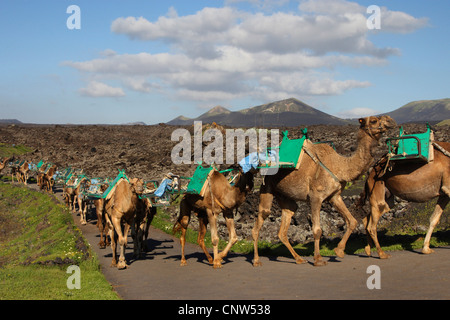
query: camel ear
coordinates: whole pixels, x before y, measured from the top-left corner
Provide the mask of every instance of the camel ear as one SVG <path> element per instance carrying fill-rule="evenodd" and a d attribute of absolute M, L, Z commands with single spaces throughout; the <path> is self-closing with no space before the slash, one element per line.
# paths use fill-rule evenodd
<path fill-rule="evenodd" d="M 360 126 L 361 128 L 365 126 L 366 122 L 366 119 L 364 118 L 360 118 L 359 120 Z"/>

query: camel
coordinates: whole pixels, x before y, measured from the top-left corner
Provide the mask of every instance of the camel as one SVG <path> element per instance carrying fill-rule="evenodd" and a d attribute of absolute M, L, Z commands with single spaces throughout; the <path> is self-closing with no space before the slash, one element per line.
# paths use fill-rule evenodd
<path fill-rule="evenodd" d="M 42 179 L 44 175 L 45 170 L 47 166 L 45 165 L 41 165 L 41 166 L 38 170 L 36 174 L 37 185 L 40 186 L 42 183 Z"/>
<path fill-rule="evenodd" d="M 54 180 L 53 177 L 56 173 L 57 167 L 56 165 L 52 165 L 45 173 L 39 173 L 38 184 L 41 190 L 45 188 L 46 188 L 47 191 L 52 193 L 53 191 Z"/>
<path fill-rule="evenodd" d="M 105 207 L 106 214 L 105 217 L 108 224 L 111 241 L 111 246 L 113 254 L 112 263 L 111 265 L 120 269 L 124 269 L 128 267 L 125 258 L 124 253 L 127 240 L 127 236 L 130 228 L 134 228 L 135 216 L 138 209 L 140 200 L 138 196 L 143 190 L 143 183 L 142 179 L 134 178 L 129 181 L 125 179 L 118 180 L 112 195 L 106 202 Z M 135 236 L 134 239 L 134 248 L 135 256 L 138 246 L 139 237 Z M 120 248 L 119 259 L 117 262 L 116 250 L 117 243 L 118 243 Z M 122 231 L 122 223 L 124 227 Z"/>
<path fill-rule="evenodd" d="M 75 213 L 75 209 L 76 207 L 75 205 L 77 201 L 78 205 L 78 209 L 80 212 L 80 221 L 82 225 L 86 225 L 87 224 L 85 216 L 86 210 L 83 210 L 83 200 L 80 195 L 81 195 L 81 188 L 82 184 L 87 180 L 84 176 L 82 179 L 78 184 L 76 188 L 72 186 L 71 186 L 74 182 L 73 178 L 71 178 L 63 189 L 65 189 L 63 191 L 65 198 L 66 205 L 68 205 L 70 210 Z"/>
<path fill-rule="evenodd" d="M 254 255 L 253 266 L 262 266 L 258 253 L 258 244 L 259 232 L 265 220 L 271 213 L 272 202 L 275 197 L 282 210 L 281 224 L 278 235 L 283 244 L 289 249 L 297 264 L 306 263 L 294 250 L 290 244 L 287 235 L 291 219 L 297 208 L 296 201 L 310 201 L 312 217 L 312 228 L 314 239 L 314 266 L 322 266 L 326 264 L 320 253 L 320 239 L 322 232 L 320 225 L 320 211 L 323 200 L 329 201 L 345 219 L 347 228 L 341 241 L 335 249 L 337 257 L 344 257 L 345 242 L 356 227 L 357 222 L 348 209 L 343 201 L 341 194 L 347 182 L 352 181 L 368 170 L 373 163 L 372 149 L 378 146 L 379 139 L 386 130 L 396 126 L 395 120 L 387 116 L 359 118 L 360 127 L 358 133 L 358 148 L 351 157 L 345 157 L 340 155 L 330 146 L 326 144 L 315 144 L 309 143 L 307 148 L 309 156 L 304 156 L 297 169 L 279 169 L 275 175 L 266 175 L 260 190 L 260 201 L 258 215 L 252 233 L 254 244 Z"/>
<path fill-rule="evenodd" d="M 4 161 L 0 163 L 0 174 L 1 172 L 4 168 L 5 168 L 7 164 L 10 160 L 10 158 L 8 157 L 6 157 L 2 160 Z"/>
<path fill-rule="evenodd" d="M 377 238 L 377 224 L 381 216 L 390 210 L 388 203 L 392 203 L 393 197 L 396 196 L 407 201 L 420 203 L 427 202 L 433 199 L 438 198 L 434 211 L 430 218 L 430 224 L 423 243 L 422 253 L 429 254 L 434 251 L 430 248 L 430 241 L 432 233 L 435 227 L 439 222 L 442 213 L 449 201 L 450 193 L 450 143 L 444 142 L 435 142 L 434 153 L 434 160 L 427 163 L 420 163 L 408 161 L 396 161 L 390 170 L 385 170 L 387 164 L 387 156 L 380 160 L 373 168 L 366 181 L 364 190 L 356 206 L 363 206 L 367 199 L 369 199 L 370 207 L 370 215 L 363 220 L 367 232 L 368 244 L 365 248 L 365 252 L 369 257 L 371 254 L 371 249 L 375 244 L 379 258 L 385 259 L 391 256 L 384 252 L 381 247 Z"/>
<path fill-rule="evenodd" d="M 134 257 L 138 259 L 142 258 L 142 252 L 148 251 L 147 243 L 149 228 L 153 219 L 157 212 L 157 208 L 152 205 L 150 200 L 146 198 L 138 200 L 136 213 L 135 217 L 134 224 L 131 229 L 131 233 L 134 243 Z"/>
<path fill-rule="evenodd" d="M 14 176 L 16 176 L 16 178 L 18 181 L 19 182 L 23 182 L 27 186 L 29 167 L 29 163 L 28 161 L 24 161 L 22 165 L 15 167 L 11 167 L 12 182 L 14 182 Z"/>
<path fill-rule="evenodd" d="M 214 269 L 222 267 L 222 259 L 227 256 L 228 252 L 237 240 L 234 224 L 233 211 L 244 202 L 247 195 L 253 188 L 253 172 L 244 173 L 240 172 L 233 187 L 224 175 L 215 170 L 211 175 L 207 182 L 209 185 L 204 197 L 197 194 L 185 194 L 180 203 L 180 214 L 173 228 L 173 232 L 175 233 L 181 230 L 180 242 L 182 247 L 181 262 L 181 266 L 187 265 L 184 252 L 186 231 L 190 220 L 190 216 L 192 211 L 196 213 L 199 219 L 199 228 L 198 243 L 207 257 L 208 261 L 213 264 Z M 219 240 L 217 228 L 217 215 L 222 213 L 225 218 L 229 236 L 229 240 L 224 250 L 219 254 L 218 247 Z M 210 225 L 214 259 L 210 256 L 204 243 L 204 239 L 208 222 Z"/>

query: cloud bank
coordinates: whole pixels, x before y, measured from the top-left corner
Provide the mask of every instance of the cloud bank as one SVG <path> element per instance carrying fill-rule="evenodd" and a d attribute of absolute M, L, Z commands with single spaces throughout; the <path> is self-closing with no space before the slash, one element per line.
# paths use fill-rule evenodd
<path fill-rule="evenodd" d="M 147 93 L 156 92 L 174 95 L 178 98 L 201 102 L 215 102 L 250 97 L 267 101 L 280 98 L 325 95 L 339 95 L 350 89 L 372 86 L 369 81 L 354 79 L 339 79 L 336 67 L 358 68 L 364 66 L 374 67 L 387 65 L 389 56 L 401 54 L 399 48 L 377 47 L 369 38 L 377 33 L 405 33 L 412 32 L 427 25 L 427 19 L 416 18 L 406 13 L 381 8 L 382 29 L 376 31 L 368 30 L 366 23 L 368 16 L 366 8 L 356 3 L 342 0 L 301 1 L 296 12 L 259 12 L 253 13 L 237 9 L 231 6 L 243 0 L 227 0 L 223 8 L 205 8 L 191 15 L 179 16 L 174 8 L 170 8 L 169 12 L 152 22 L 143 17 L 119 17 L 111 23 L 111 32 L 135 40 L 145 42 L 157 41 L 166 45 L 168 51 L 160 53 L 143 52 L 135 54 L 118 54 L 108 48 L 96 59 L 85 61 L 67 61 L 63 64 L 76 69 L 96 79 L 78 91 L 82 94 L 95 97 L 108 96 L 124 96 L 127 90 Z M 260 8 L 267 8 L 269 2 L 261 0 L 249 1 Z M 122 88 L 112 87 L 105 83 L 120 80 Z M 283 4 L 288 1 L 282 0 L 275 3 Z"/>

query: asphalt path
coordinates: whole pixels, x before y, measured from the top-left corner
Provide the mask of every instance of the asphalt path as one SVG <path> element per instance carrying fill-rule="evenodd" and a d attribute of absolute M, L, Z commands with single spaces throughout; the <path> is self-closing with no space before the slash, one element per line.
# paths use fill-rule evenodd
<path fill-rule="evenodd" d="M 74 213 L 73 218 L 92 248 L 97 253 L 103 274 L 123 300 L 210 300 L 225 301 L 300 300 L 450 300 L 450 247 L 435 248 L 435 253 L 428 255 L 421 254 L 420 250 L 390 252 L 392 258 L 384 260 L 363 255 L 346 255 L 343 259 L 332 256 L 323 258 L 329 262 L 325 267 L 313 267 L 313 257 L 306 257 L 309 263 L 297 265 L 291 257 L 269 257 L 261 256 L 262 267 L 252 267 L 252 256 L 232 253 L 224 260 L 222 269 L 214 269 L 208 262 L 199 246 L 192 244 L 186 244 L 186 258 L 189 265 L 180 267 L 181 247 L 178 239 L 160 230 L 151 227 L 148 242 L 150 250 L 139 260 L 133 260 L 133 244 L 130 237 L 126 251 L 126 257 L 129 268 L 122 270 L 111 267 L 111 248 L 99 249 L 99 235 L 95 220 L 89 220 L 87 225 L 80 225 L 79 215 Z M 61 193 L 56 193 L 57 197 L 61 200 Z"/>

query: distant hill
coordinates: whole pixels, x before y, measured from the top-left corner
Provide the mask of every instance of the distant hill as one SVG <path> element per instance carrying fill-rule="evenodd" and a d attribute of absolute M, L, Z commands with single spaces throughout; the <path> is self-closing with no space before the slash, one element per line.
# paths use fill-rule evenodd
<path fill-rule="evenodd" d="M 144 125 L 145 127 L 146 123 L 145 122 L 140 121 L 138 122 L 134 122 L 126 123 L 123 125 Z"/>
<path fill-rule="evenodd" d="M 22 122 L 16 119 L 0 119 L 0 124 L 22 124 Z"/>
<path fill-rule="evenodd" d="M 239 111 L 233 112 L 221 106 L 217 106 L 196 118 L 192 119 L 180 116 L 168 122 L 167 124 L 174 125 L 190 125 L 197 121 L 201 121 L 205 123 L 215 122 L 222 125 L 226 125 L 238 127 L 254 127 L 252 126 L 265 127 L 296 126 L 306 125 L 323 124 L 337 125 L 348 124 L 349 122 L 318 110 L 294 98 L 287 99 L 253 107 Z"/>
<path fill-rule="evenodd" d="M 411 102 L 391 112 L 384 114 L 391 116 L 397 123 L 420 122 L 440 122 L 445 119 L 450 119 L 450 97 L 445 99 L 433 100 L 424 100 Z"/>
<path fill-rule="evenodd" d="M 437 122 L 437 126 L 439 126 L 450 125 L 450 119 L 447 119 L 442 121 L 438 123 Z"/>

